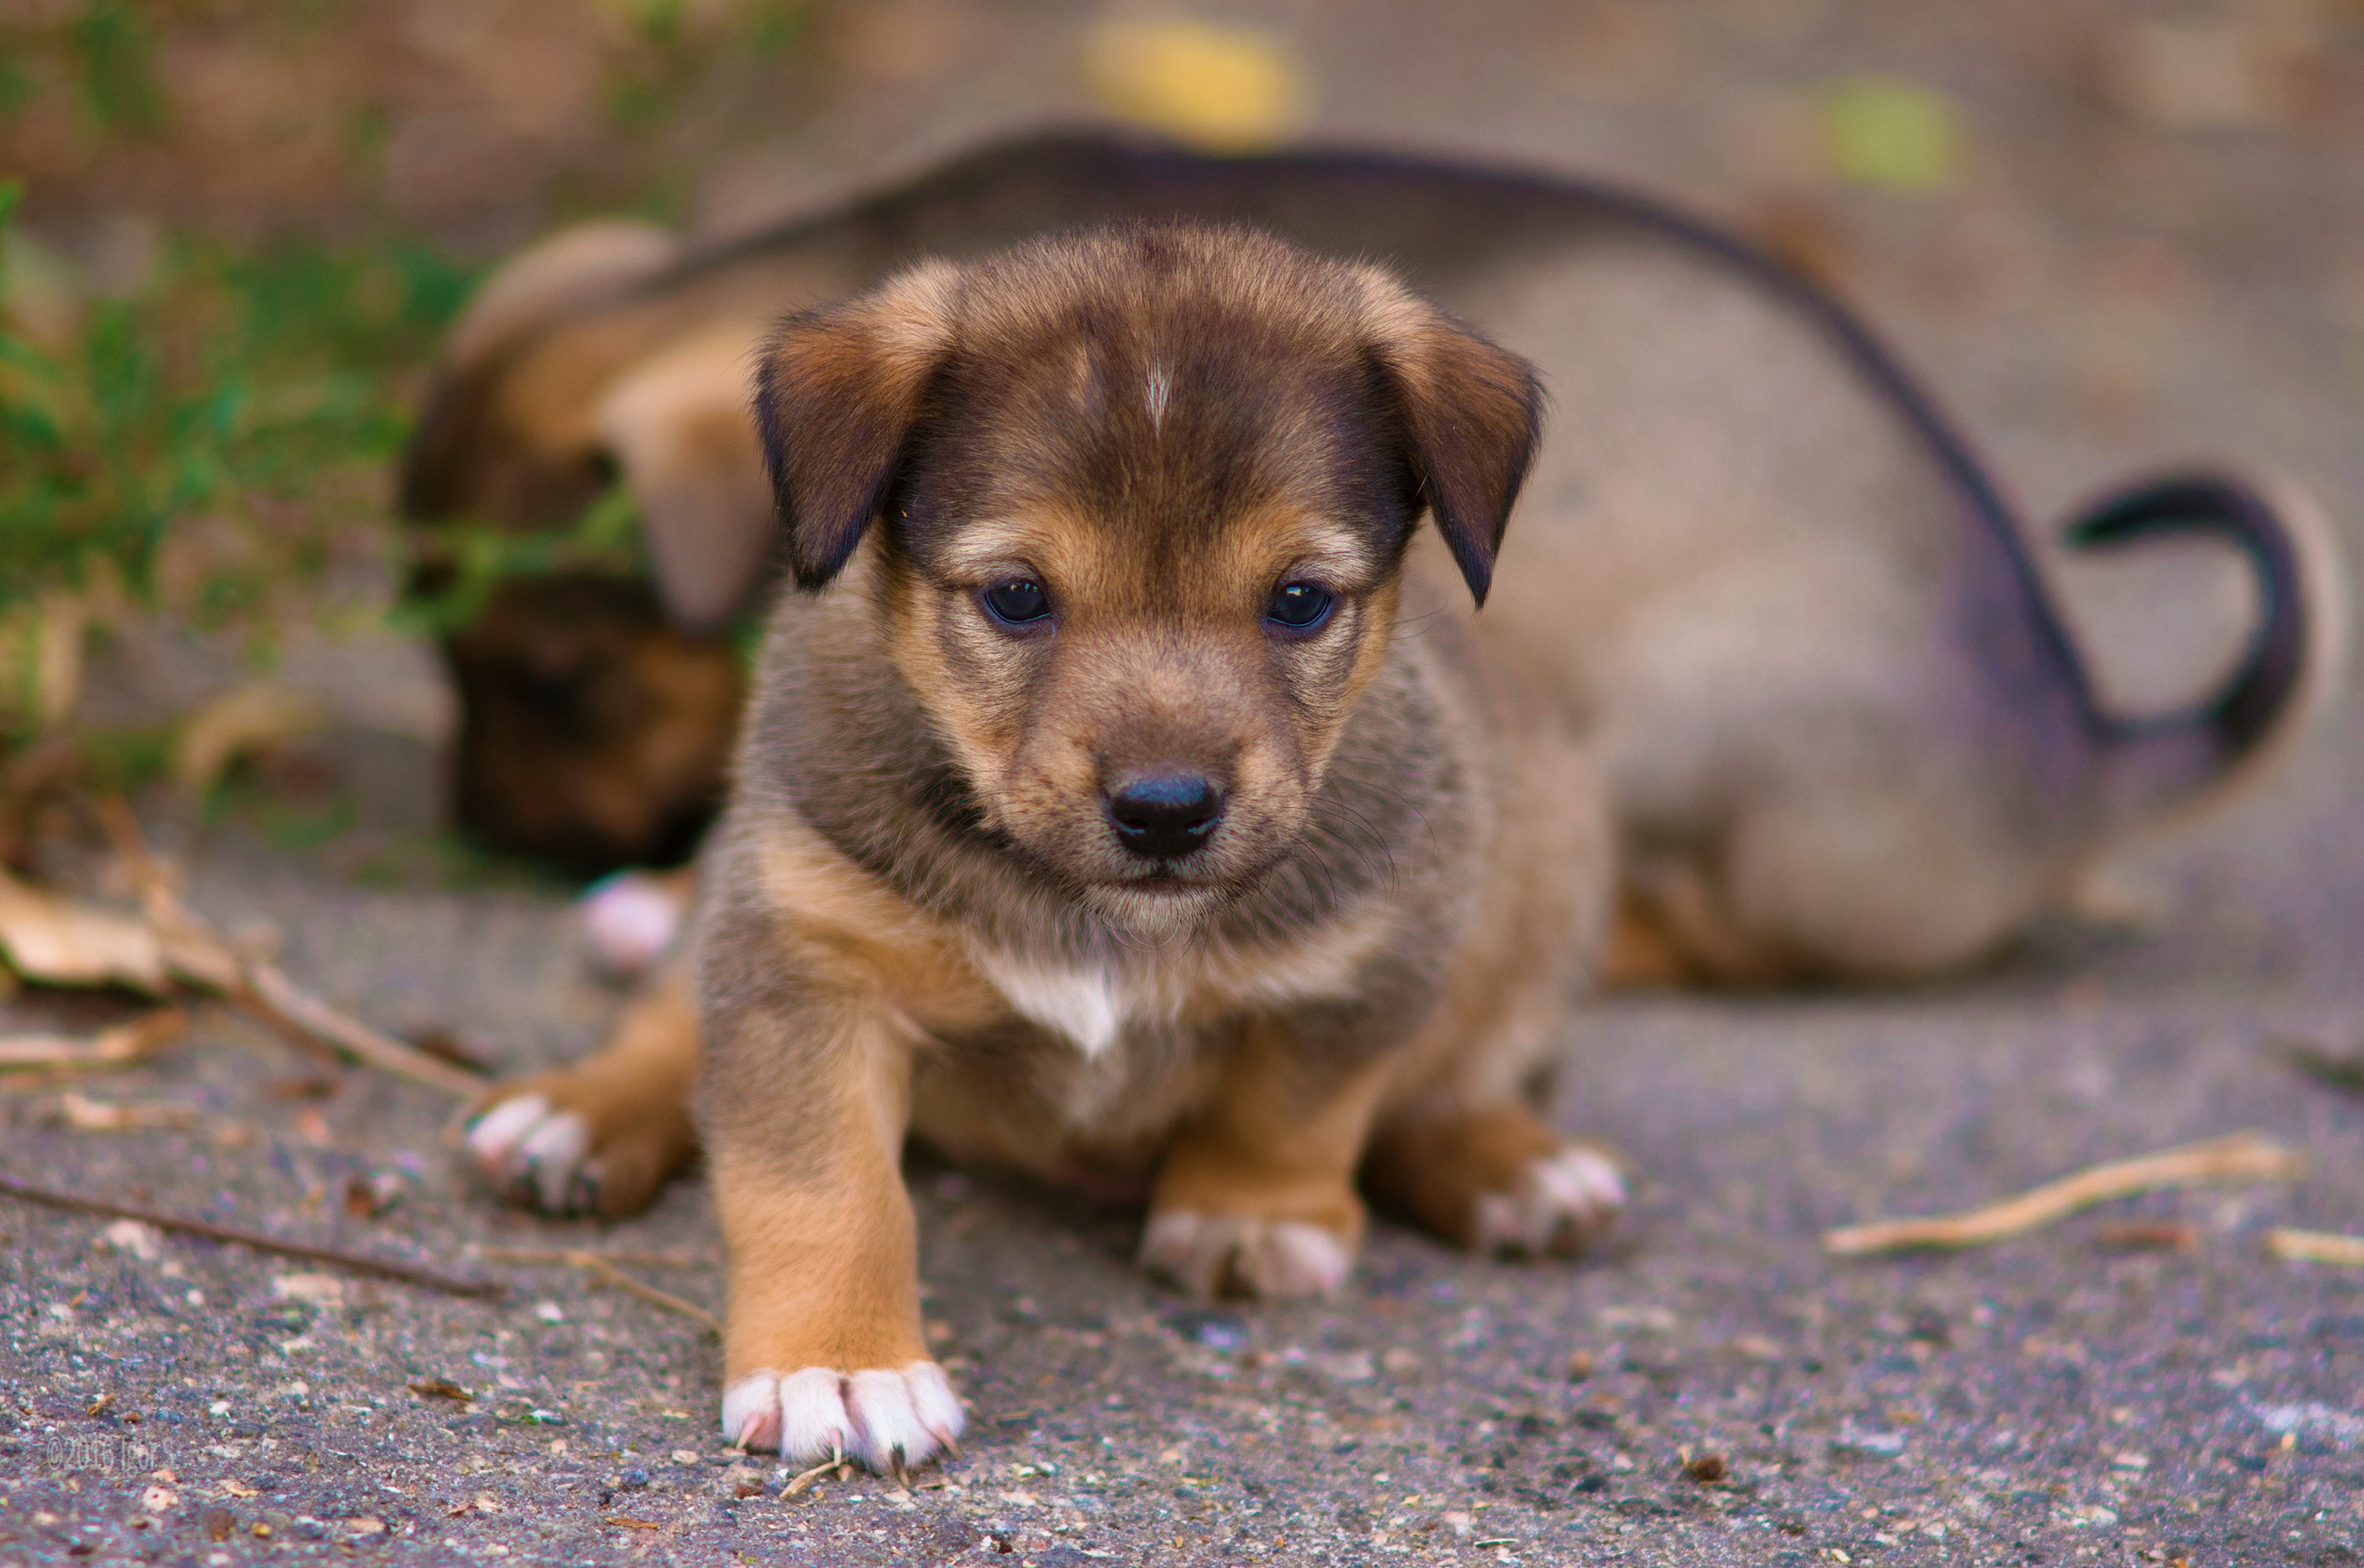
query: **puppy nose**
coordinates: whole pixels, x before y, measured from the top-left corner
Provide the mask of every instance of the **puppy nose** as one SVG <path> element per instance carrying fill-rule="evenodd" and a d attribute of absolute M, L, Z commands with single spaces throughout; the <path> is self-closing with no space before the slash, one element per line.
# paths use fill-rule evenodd
<path fill-rule="evenodd" d="M 1225 806 L 1221 791 L 1205 774 L 1186 771 L 1156 771 L 1128 775 L 1108 793 L 1105 809 L 1121 842 L 1130 851 L 1144 859 L 1163 861 L 1177 860 L 1199 849 L 1221 819 Z"/>

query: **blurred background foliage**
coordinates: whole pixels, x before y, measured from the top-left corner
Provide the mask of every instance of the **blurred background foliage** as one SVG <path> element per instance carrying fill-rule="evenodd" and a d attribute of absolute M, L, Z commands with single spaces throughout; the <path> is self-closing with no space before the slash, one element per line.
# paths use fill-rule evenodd
<path fill-rule="evenodd" d="M 676 172 L 666 134 L 720 70 L 740 73 L 791 55 L 809 19 L 799 0 L 625 0 L 485 17 L 448 5 L 426 19 L 397 6 L 69 1 L 0 6 L 0 752 L 72 721 L 87 642 L 133 616 L 229 638 L 248 664 L 266 668 L 290 623 L 356 622 L 387 606 L 322 601 L 318 590 L 342 562 L 382 588 L 396 575 L 384 479 L 404 437 L 421 367 L 491 255 L 552 217 L 620 207 L 669 216 Z M 433 630 L 467 610 L 502 573 L 547 569 L 562 545 L 464 539 L 458 590 L 403 624 Z M 630 569 L 629 512 L 609 505 L 585 521 L 589 548 Z M 522 155 L 557 153 L 537 182 Z"/>

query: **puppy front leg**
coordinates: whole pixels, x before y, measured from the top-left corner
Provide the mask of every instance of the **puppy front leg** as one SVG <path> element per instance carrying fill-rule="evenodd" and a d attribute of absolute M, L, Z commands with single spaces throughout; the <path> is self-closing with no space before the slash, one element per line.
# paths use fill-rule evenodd
<path fill-rule="evenodd" d="M 1229 1294 L 1279 1297 L 1328 1294 L 1344 1282 L 1362 1238 L 1366 1214 L 1352 1183 L 1388 1073 L 1386 1061 L 1360 1063 L 1343 1071 L 1307 1062 L 1280 1025 L 1255 1025 L 1225 1068 L 1211 1100 L 1170 1143 L 1154 1186 L 1141 1255 L 1145 1266 L 1204 1297 Z"/>
<path fill-rule="evenodd" d="M 806 1464 L 842 1454 L 884 1473 L 920 1465 L 953 1448 L 965 1422 L 961 1406 L 925 1346 L 918 1299 L 916 1220 L 898 1168 L 909 1107 L 910 1048 L 882 1013 L 862 1001 L 718 1010 L 725 1042 L 707 1104 L 713 1185 L 729 1253 L 722 1424 L 727 1439 Z"/>

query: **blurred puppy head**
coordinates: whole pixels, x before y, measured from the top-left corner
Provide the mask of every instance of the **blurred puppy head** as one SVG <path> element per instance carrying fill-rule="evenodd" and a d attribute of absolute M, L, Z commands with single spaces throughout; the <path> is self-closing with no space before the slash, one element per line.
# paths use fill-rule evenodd
<path fill-rule="evenodd" d="M 608 578 L 562 575 L 508 580 L 473 624 L 446 639 L 444 653 L 461 697 L 462 728 L 454 753 L 454 810 L 469 832 L 491 846 L 594 873 L 617 863 L 668 863 L 686 854 L 720 800 L 745 685 L 739 657 L 728 643 L 687 637 L 669 626 L 654 595 L 643 584 Z"/>
<path fill-rule="evenodd" d="M 1372 268 L 1321 259 L 1249 230 L 1134 226 L 1039 241 L 978 265 L 923 265 L 849 303 L 788 321 L 764 351 L 755 405 L 791 565 L 802 587 L 828 584 L 875 528 L 875 594 L 892 658 L 969 784 L 988 827 L 1108 920 L 1145 933 L 1176 929 L 1250 884 L 1297 841 L 1354 703 L 1384 661 L 1407 544 L 1422 511 L 1432 513 L 1474 595 L 1483 600 L 1507 516 L 1536 442 L 1540 396 L 1531 369 Z"/>

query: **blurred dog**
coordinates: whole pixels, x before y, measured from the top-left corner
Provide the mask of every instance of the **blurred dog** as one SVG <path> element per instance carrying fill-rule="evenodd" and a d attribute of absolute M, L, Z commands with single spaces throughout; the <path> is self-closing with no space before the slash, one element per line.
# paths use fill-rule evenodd
<path fill-rule="evenodd" d="M 1569 1251 L 1611 1222 L 1624 1196 L 1615 1165 L 1559 1138 L 1532 1108 L 1606 922 L 1612 872 L 1606 804 L 1545 668 L 1452 601 L 1486 599 L 1508 517 L 1535 448 L 1542 397 L 1529 368 L 1370 265 L 1323 259 L 1249 229 L 1138 224 L 1068 234 L 976 261 L 921 263 L 860 297 L 792 318 L 763 349 L 755 407 L 796 584 L 772 617 L 731 805 L 708 846 L 696 963 L 700 1030 L 674 1002 L 644 1005 L 637 1034 L 577 1067 L 514 1087 L 474 1125 L 479 1157 L 558 1197 L 594 1181 L 614 1200 L 619 1149 L 677 1161 L 690 1081 L 730 1251 L 725 1435 L 805 1462 L 847 1451 L 879 1470 L 923 1462 L 952 1444 L 962 1415 L 921 1336 L 912 1213 L 898 1169 L 906 1130 L 956 1156 L 1149 1195 L 1143 1261 L 1200 1294 L 1309 1295 L 1344 1280 L 1364 1228 L 1356 1184 L 1444 1238 L 1482 1249 Z M 1423 513 L 1440 548 L 1412 555 Z"/>
<path fill-rule="evenodd" d="M 2133 718 L 2103 711 L 1997 485 L 1875 338 L 1828 296 L 1718 231 L 1623 193 L 1404 159 L 1319 153 L 1217 160 L 1109 137 L 1074 135 L 1005 144 L 834 212 L 703 250 L 640 227 L 597 226 L 558 237 L 498 273 L 456 328 L 405 473 L 408 513 L 530 526 L 564 520 L 619 474 L 643 509 L 656 590 L 612 626 L 585 622 L 560 584 L 517 584 L 499 602 L 500 626 L 448 648 L 472 716 L 458 759 L 463 817 L 496 841 L 599 864 L 674 849 L 719 791 L 727 680 L 685 681 L 683 633 L 710 632 L 761 595 L 781 547 L 744 392 L 750 355 L 780 309 L 842 297 L 920 256 L 970 257 L 1076 221 L 1138 216 L 1243 219 L 1327 253 L 1374 256 L 1539 363 L 1562 411 L 1525 503 L 1520 559 L 1488 611 L 1600 744 L 1640 968 L 1732 982 L 1918 979 L 1970 964 L 2009 940 L 2111 846 L 2166 816 L 2225 798 L 2292 736 L 2337 669 L 2341 577 L 2325 530 L 2300 499 L 2228 474 L 2194 473 L 2123 491 L 2076 520 L 2069 537 L 2097 549 L 2184 530 L 2222 537 L 2254 564 L 2264 608 L 2247 651 L 2217 695 L 2184 712 Z M 640 772 L 633 761 L 664 727 L 677 763 L 686 728 L 661 685 L 707 691 L 707 765 Z M 563 717 L 476 722 L 493 706 Z"/>

